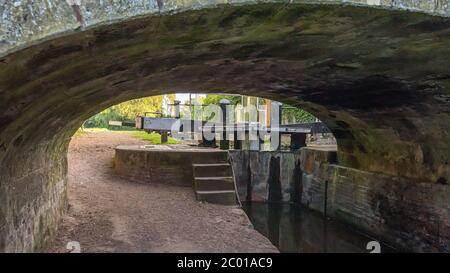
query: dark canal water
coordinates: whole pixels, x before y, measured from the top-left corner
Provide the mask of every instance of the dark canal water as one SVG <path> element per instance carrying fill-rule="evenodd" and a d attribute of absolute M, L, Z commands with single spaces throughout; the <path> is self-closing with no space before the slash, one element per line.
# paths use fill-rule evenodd
<path fill-rule="evenodd" d="M 244 203 L 243 207 L 250 219 L 256 230 L 265 236 L 282 252 L 307 253 L 367 253 L 371 251 L 366 249 L 368 242 L 375 240 L 367 236 L 337 222 L 325 219 L 322 215 L 296 205 L 282 204 Z M 396 250 L 381 243 L 381 252 L 396 252 Z"/>

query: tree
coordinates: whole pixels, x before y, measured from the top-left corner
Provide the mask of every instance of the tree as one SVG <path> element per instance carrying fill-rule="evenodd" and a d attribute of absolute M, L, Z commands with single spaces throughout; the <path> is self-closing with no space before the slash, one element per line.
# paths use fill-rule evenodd
<path fill-rule="evenodd" d="M 99 128 L 107 128 L 110 120 L 121 121 L 134 121 L 137 116 L 143 115 L 147 112 L 151 112 L 150 116 L 157 116 L 156 112 L 157 113 L 162 113 L 163 109 L 163 103 L 173 103 L 176 95 L 169 95 L 165 96 L 155 96 L 132 100 L 113 106 L 88 119 L 85 123 L 85 127 L 90 128 L 98 127 Z"/>
<path fill-rule="evenodd" d="M 302 109 L 294 107 L 288 106 L 283 106 L 282 111 L 282 122 L 283 124 L 304 123 L 309 123 L 314 122 L 316 121 L 316 117 Z"/>
<path fill-rule="evenodd" d="M 203 104 L 206 105 L 214 104 L 219 105 L 221 100 L 223 99 L 227 99 L 228 100 L 234 105 L 241 103 L 241 97 L 239 96 L 226 95 L 218 94 L 208 94 L 203 100 Z"/>
<path fill-rule="evenodd" d="M 282 124 L 297 123 L 308 123 L 316 121 L 316 117 L 300 108 L 294 107 L 287 105 L 283 105 L 282 112 Z M 230 100 L 232 104 L 236 105 L 241 103 L 241 96 L 234 96 L 218 94 L 218 95 L 214 94 L 212 95 L 207 95 L 204 100 L 203 104 L 219 104 L 221 99 L 226 99 Z M 260 106 L 261 105 L 265 104 L 265 99 L 258 98 Z M 255 101 L 251 103 L 257 103 Z"/>
<path fill-rule="evenodd" d="M 129 120 L 134 120 L 137 116 L 142 115 L 149 112 L 151 116 L 157 116 L 156 112 L 157 113 L 161 113 L 163 104 L 164 96 L 155 96 L 139 99 L 133 100 L 117 105 L 111 107 L 111 110 L 117 112 L 121 116 Z"/>

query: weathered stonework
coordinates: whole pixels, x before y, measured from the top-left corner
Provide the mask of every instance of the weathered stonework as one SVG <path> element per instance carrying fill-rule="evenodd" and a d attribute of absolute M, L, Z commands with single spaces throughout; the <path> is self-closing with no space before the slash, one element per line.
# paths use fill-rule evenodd
<path fill-rule="evenodd" d="M 402 250 L 422 252 L 450 252 L 450 206 L 448 201 L 450 197 L 450 186 L 446 185 L 423 183 L 412 183 L 406 179 L 352 169 L 334 164 L 335 152 L 330 152 L 303 148 L 301 153 L 286 153 L 266 152 L 248 157 L 248 151 L 236 151 L 230 152 L 238 183 L 238 187 L 241 199 L 252 201 L 276 202 L 281 200 L 270 200 L 267 196 L 273 189 L 267 179 L 260 179 L 257 187 L 253 187 L 254 180 L 246 180 L 241 179 L 250 176 L 269 177 L 268 163 L 271 157 L 281 157 L 280 170 L 283 170 L 279 180 L 282 192 L 291 194 L 284 195 L 283 202 L 295 202 L 364 231 Z M 294 165 L 296 161 L 300 161 L 301 169 L 294 169 L 288 166 Z M 250 164 L 250 175 L 240 166 Z M 291 182 L 294 177 L 302 177 L 297 184 Z"/>
<path fill-rule="evenodd" d="M 185 148 L 163 149 L 156 146 L 152 148 L 145 148 L 138 146 L 118 146 L 115 151 L 114 167 L 116 174 L 122 177 L 136 181 L 141 183 L 164 184 L 193 187 L 193 168 L 192 164 L 204 164 L 212 162 L 227 162 L 227 152 L 215 149 L 191 149 Z"/>
<path fill-rule="evenodd" d="M 64 0 L 42 0 L 38 1 L 20 0 L 0 0 L 0 54 L 9 51 L 13 51 L 18 47 L 24 46 L 28 43 L 73 30 L 77 25 L 71 8 Z M 128 19 L 135 16 L 139 16 L 162 13 L 170 13 L 212 7 L 222 4 L 245 4 L 286 2 L 285 1 L 269 0 L 260 1 L 248 0 L 209 0 L 205 1 L 193 0 L 179 0 L 163 1 L 163 6 L 160 10 L 156 1 L 133 0 L 117 1 L 112 0 L 104 1 L 82 0 L 82 12 L 86 20 L 87 26 L 93 26 Z M 417 11 L 443 16 L 450 16 L 450 0 L 295 0 L 288 3 L 331 4 L 362 5 L 388 9 L 399 9 Z"/>
<path fill-rule="evenodd" d="M 56 232 L 59 222 L 67 206 L 67 163 L 64 155 L 67 151 L 65 144 L 51 143 L 53 151 L 46 151 L 47 147 L 43 145 L 37 145 L 32 149 L 19 152 L 13 156 L 17 159 L 8 158 L 2 162 L 0 169 L 0 237 L 0 250 L 6 252 L 30 252 L 46 246 Z M 22 164 L 16 164 L 18 159 Z"/>
<path fill-rule="evenodd" d="M 226 5 L 208 8 L 188 1 L 184 12 L 155 14 L 146 11 L 137 18 L 128 18 L 139 13 L 141 1 L 134 1 L 136 9 L 127 9 L 128 1 L 92 1 L 92 7 L 82 6 L 89 28 L 85 31 L 68 31 L 77 26 L 68 6 L 39 7 L 56 1 L 30 1 L 32 8 L 18 0 L 2 5 L 0 29 L 3 41 L 3 56 L 0 60 L 0 191 L 2 204 L 0 218 L 0 251 L 31 251 L 46 241 L 60 209 L 36 211 L 31 208 L 64 202 L 50 199 L 58 181 L 65 181 L 65 149 L 70 137 L 87 118 L 112 105 L 134 98 L 173 92 L 234 93 L 264 97 L 302 107 L 324 121 L 336 137 L 339 146 L 338 161 L 340 166 L 400 177 L 412 183 L 447 184 L 450 180 L 450 78 L 448 70 L 450 59 L 449 19 L 420 13 L 342 5 L 285 4 Z M 26 236 L 19 223 L 35 231 L 31 237 Z M 20 186 L 21 177 L 30 177 L 28 181 Z M 23 241 L 12 243 L 7 237 Z M 29 194 L 22 196 L 19 192 L 28 190 Z M 97 3 L 104 5 L 95 10 Z M 279 198 L 279 192 L 272 197 Z"/>
<path fill-rule="evenodd" d="M 241 200 L 260 202 L 289 202 L 293 201 L 297 198 L 295 190 L 298 176 L 297 170 L 300 163 L 300 153 L 286 152 L 263 152 L 239 150 L 233 150 L 228 153 L 233 166 L 238 191 Z M 271 164 L 274 160 L 278 160 L 279 167 L 276 174 L 279 178 L 281 192 L 277 193 L 275 187 L 271 188 L 270 185 L 275 182 L 271 175 Z M 275 198 L 280 195 L 282 198 Z M 269 194 L 271 190 L 273 194 Z"/>
<path fill-rule="evenodd" d="M 313 170 L 304 172 L 303 177 L 303 195 L 302 204 L 326 214 L 331 217 L 360 228 L 402 249 L 420 252 L 450 252 L 450 207 L 448 201 L 450 197 L 450 186 L 446 185 L 423 183 L 416 183 L 400 178 L 362 171 L 331 164 L 325 161 L 315 160 Z M 302 153 L 314 153 L 316 152 L 306 149 Z"/>

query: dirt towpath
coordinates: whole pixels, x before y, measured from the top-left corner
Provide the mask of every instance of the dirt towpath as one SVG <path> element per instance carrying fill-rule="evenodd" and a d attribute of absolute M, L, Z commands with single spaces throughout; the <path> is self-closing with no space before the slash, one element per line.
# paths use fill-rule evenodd
<path fill-rule="evenodd" d="M 236 208 L 200 203 L 195 200 L 192 189 L 174 186 L 140 184 L 117 177 L 114 173 L 113 166 L 114 149 L 117 145 L 132 144 L 149 144 L 133 137 L 132 133 L 96 132 L 74 137 L 70 145 L 69 154 L 69 209 L 60 226 L 56 239 L 46 252 L 67 252 L 66 245 L 69 241 L 79 241 L 82 252 L 277 252 L 276 248 L 263 236 L 252 228 L 242 210 Z"/>

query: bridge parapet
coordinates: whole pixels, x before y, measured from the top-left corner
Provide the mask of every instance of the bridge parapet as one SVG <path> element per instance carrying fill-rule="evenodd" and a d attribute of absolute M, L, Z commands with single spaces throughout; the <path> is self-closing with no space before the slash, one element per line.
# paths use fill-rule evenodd
<path fill-rule="evenodd" d="M 223 4 L 233 4 L 278 3 L 338 4 L 372 6 L 380 8 L 409 10 L 423 12 L 443 16 L 450 16 L 450 0 L 289 0 L 285 1 L 271 0 L 165 0 L 111 0 L 105 1 L 81 0 L 81 9 L 87 27 L 123 20 L 137 16 L 164 13 L 170 13 L 212 7 Z M 42 39 L 50 38 L 56 35 L 71 31 L 78 27 L 72 8 L 66 1 L 58 0 L 40 0 L 36 1 L 22 0 L 0 0 L 0 56 L 5 55 Z"/>

